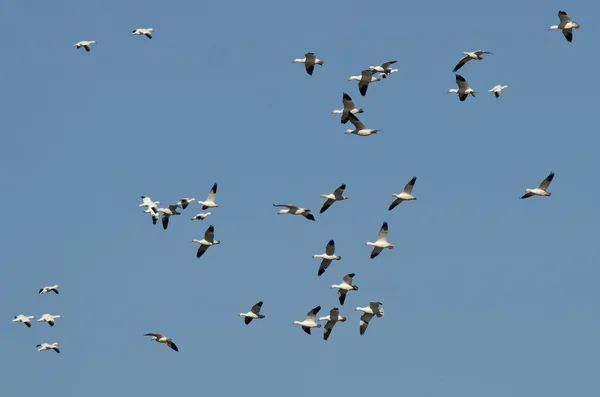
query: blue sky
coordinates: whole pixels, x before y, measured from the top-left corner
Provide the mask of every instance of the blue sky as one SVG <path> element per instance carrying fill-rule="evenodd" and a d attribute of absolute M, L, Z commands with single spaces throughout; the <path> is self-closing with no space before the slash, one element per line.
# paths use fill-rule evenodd
<path fill-rule="evenodd" d="M 584 1 L 535 3 L 429 2 L 407 4 L 336 1 L 319 3 L 245 2 L 145 2 L 37 1 L 1 3 L 0 45 L 3 52 L 2 116 L 3 248 L 0 331 L 4 338 L 0 374 L 6 395 L 78 396 L 187 394 L 286 396 L 377 393 L 412 396 L 591 396 L 597 388 L 599 344 L 597 241 L 597 157 L 597 80 L 598 5 Z M 168 204 L 188 196 L 203 200 L 214 182 L 219 182 L 218 207 L 206 221 L 189 221 L 201 208 L 194 203 L 164 231 L 138 208 L 140 194 Z M 337 324 L 327 343 L 320 329 L 309 337 L 291 322 L 303 319 L 308 309 L 321 304 L 323 316 L 338 303 L 333 284 L 352 271 L 361 290 L 350 293 L 340 311 L 349 321 Z M 331 110 L 341 108 L 342 92 L 347 92 L 365 112 L 358 117 L 369 127 L 384 129 L 374 137 L 349 136 Z M 446 90 L 456 87 L 451 70 L 464 52 L 478 49 L 495 53 L 465 66 L 459 71 L 480 94 L 462 103 Z M 370 87 L 365 98 L 348 78 L 369 66 L 395 59 L 400 72 Z M 385 317 L 373 320 L 365 336 L 359 336 L 357 307 L 372 300 L 384 302 Z M 365 242 L 374 240 L 383 221 L 389 221 L 389 240 L 397 245 L 371 261 Z M 559 31 L 548 31 L 562 8 L 582 26 L 569 44 Z M 48 312 L 62 315 L 53 328 L 38 322 L 30 329 L 10 321 L 15 314 L 38 315 Z M 313 209 L 317 222 L 277 214 L 272 203 L 291 203 Z M 318 254 L 331 238 L 342 258 L 318 278 Z M 549 198 L 519 199 L 525 188 L 534 188 L 551 170 L 556 173 Z M 196 260 L 194 243 L 211 223 L 221 243 Z M 393 197 L 413 175 L 418 177 L 413 193 L 419 200 L 386 210 Z M 321 198 L 344 182 L 348 198 L 320 216 Z M 311 51 L 326 63 L 310 76 L 293 59 Z M 247 326 L 238 315 L 261 299 L 266 317 Z M 179 354 L 142 336 L 150 331 L 167 334 L 179 345 Z M 36 351 L 38 342 L 61 343 L 61 354 Z M 37 295 L 39 287 L 60 283 L 61 294 Z M 154 27 L 154 39 L 130 35 L 137 27 Z M 90 54 L 71 46 L 81 40 L 97 40 Z M 510 85 L 498 100 L 486 91 L 496 84 Z"/>

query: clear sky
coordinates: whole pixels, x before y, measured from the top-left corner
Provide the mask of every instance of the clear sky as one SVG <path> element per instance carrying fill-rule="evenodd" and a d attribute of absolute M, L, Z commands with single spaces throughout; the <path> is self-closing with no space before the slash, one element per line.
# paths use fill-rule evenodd
<path fill-rule="evenodd" d="M 1 2 L 2 95 L 2 152 L 0 163 L 3 197 L 0 332 L 4 340 L 0 361 L 2 396 L 72 396 L 259 395 L 267 397 L 346 394 L 424 397 L 593 396 L 597 391 L 599 344 L 597 238 L 599 221 L 597 172 L 598 72 L 599 6 L 591 1 L 541 2 L 326 2 L 43 1 Z M 143 194 L 168 205 L 184 197 L 205 198 L 214 181 L 219 183 L 218 208 L 204 221 L 189 220 L 202 209 L 193 203 L 164 230 L 137 207 Z M 318 304 L 324 316 L 335 305 L 349 321 L 337 324 L 327 343 L 318 329 L 310 337 L 292 323 Z M 341 108 L 342 93 L 346 91 L 365 112 L 358 117 L 369 127 L 384 129 L 369 138 L 343 134 L 347 127 L 330 111 Z M 471 61 L 459 71 L 480 94 L 463 102 L 446 90 L 456 87 L 452 69 L 464 51 L 493 51 L 483 61 Z M 400 72 L 370 87 L 365 98 L 348 78 L 373 65 L 396 59 Z M 397 245 L 371 261 L 365 242 L 374 240 L 383 220 L 389 223 L 389 240 Z M 385 317 L 373 320 L 365 336 L 359 336 L 359 311 L 372 300 L 384 302 Z M 582 26 L 571 43 L 547 26 L 557 24 L 561 8 Z M 31 329 L 10 322 L 15 314 L 40 315 L 47 312 L 64 316 L 52 327 L 36 322 Z M 317 221 L 278 215 L 272 203 L 290 203 L 313 209 Z M 352 271 L 360 291 L 350 293 L 343 307 L 330 287 Z M 556 173 L 550 196 L 519 200 L 525 188 L 534 188 L 551 170 Z M 418 177 L 413 193 L 418 199 L 387 211 L 392 198 L 413 175 Z M 318 258 L 331 238 L 342 258 L 317 278 Z M 211 223 L 221 243 L 196 260 L 196 243 Z M 321 197 L 345 182 L 347 199 L 320 215 Z M 326 63 L 310 76 L 293 59 L 311 51 Z M 246 326 L 239 315 L 261 299 L 266 318 Z M 142 335 L 149 332 L 165 333 L 179 345 L 179 353 Z M 61 353 L 37 352 L 37 343 L 60 341 Z M 155 29 L 153 40 L 130 34 L 138 27 Z M 40 287 L 59 283 L 60 294 L 37 295 Z M 90 53 L 71 45 L 81 40 L 97 40 Z M 497 83 L 509 85 L 498 100 L 488 90 Z"/>

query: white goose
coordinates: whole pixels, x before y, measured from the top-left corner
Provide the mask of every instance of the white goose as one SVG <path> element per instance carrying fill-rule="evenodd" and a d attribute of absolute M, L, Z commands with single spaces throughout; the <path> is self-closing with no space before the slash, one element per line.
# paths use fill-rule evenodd
<path fill-rule="evenodd" d="M 197 252 L 197 258 L 200 258 L 207 250 L 211 246 L 220 244 L 220 240 L 214 240 L 214 226 L 210 225 L 205 232 L 204 239 L 200 240 L 195 239 L 191 241 L 194 243 L 199 243 L 200 245 Z"/>
<path fill-rule="evenodd" d="M 13 322 L 18 323 L 16 322 L 20 322 L 24 323 L 29 329 L 31 326 L 31 319 L 33 319 L 36 317 L 34 316 L 26 316 L 22 314 L 20 314 L 16 316 L 15 315 L 12 321 Z"/>
<path fill-rule="evenodd" d="M 393 73 L 398 71 L 398 69 L 392 69 L 388 67 L 393 64 L 394 64 L 398 61 L 396 60 L 392 61 L 385 62 L 378 66 L 370 66 L 369 68 L 375 72 L 378 72 L 382 78 L 387 78 L 387 76 Z"/>
<path fill-rule="evenodd" d="M 350 113 L 348 116 L 351 123 L 354 125 L 355 129 L 347 129 L 344 134 L 355 134 L 359 136 L 368 136 L 374 134 L 382 130 L 374 129 L 370 129 L 365 126 L 355 115 Z"/>
<path fill-rule="evenodd" d="M 57 342 L 55 342 L 51 344 L 47 343 L 42 343 L 37 345 L 36 347 L 38 347 L 38 351 L 53 350 L 57 353 L 60 353 L 59 347 L 59 343 Z"/>
<path fill-rule="evenodd" d="M 152 39 L 152 32 L 155 30 L 152 28 L 145 29 L 143 28 L 139 28 L 134 30 L 133 29 L 132 35 L 144 35 L 150 39 Z"/>
<path fill-rule="evenodd" d="M 282 214 L 301 215 L 308 219 L 312 221 L 315 221 L 314 215 L 312 214 L 310 209 L 307 209 L 288 204 L 273 204 L 273 206 L 278 207 L 286 207 L 286 209 L 282 209 L 278 211 L 278 214 Z"/>
<path fill-rule="evenodd" d="M 74 46 L 78 49 L 82 47 L 85 48 L 86 51 L 89 52 L 91 51 L 91 45 L 93 44 L 97 44 L 97 42 L 95 41 L 81 41 L 73 45 Z"/>
<path fill-rule="evenodd" d="M 157 208 L 157 212 L 161 212 L 163 213 L 162 217 L 162 221 L 163 229 L 166 230 L 168 226 L 170 216 L 181 215 L 181 213 L 177 212 L 178 205 L 169 205 L 169 207 L 167 208 Z"/>
<path fill-rule="evenodd" d="M 303 63 L 305 64 L 306 72 L 310 75 L 314 74 L 313 73 L 314 68 L 316 64 L 320 65 L 324 65 L 324 62 L 321 60 L 316 58 L 315 54 L 311 52 L 307 53 L 306 53 L 304 58 L 297 58 L 293 60 L 293 63 Z"/>
<path fill-rule="evenodd" d="M 356 114 L 363 113 L 363 109 L 356 109 L 352 98 L 347 94 L 343 92 L 343 109 L 339 110 L 333 110 L 330 114 L 341 114 L 341 123 L 346 124 L 349 119 L 348 117 L 348 113 Z"/>
<path fill-rule="evenodd" d="M 241 313 L 238 315 L 246 318 L 244 320 L 246 325 L 250 324 L 253 319 L 261 319 L 266 317 L 260 313 L 263 303 L 263 301 L 260 301 L 253 306 L 249 312 L 245 313 Z"/>
<path fill-rule="evenodd" d="M 459 88 L 457 89 L 451 89 L 447 92 L 452 93 L 457 93 L 459 97 L 460 101 L 464 101 L 470 93 L 474 98 L 478 92 L 472 89 L 466 81 L 462 76 L 457 74 L 456 77 L 456 83 Z"/>
<path fill-rule="evenodd" d="M 464 56 L 458 63 L 453 70 L 453 72 L 456 72 L 469 61 L 474 59 L 475 60 L 480 60 L 484 59 L 480 55 L 487 54 L 491 54 L 493 53 L 481 50 L 476 50 L 478 51 L 470 52 L 463 52 Z"/>
<path fill-rule="evenodd" d="M 346 274 L 343 278 L 343 282 L 338 285 L 331 285 L 331 289 L 338 289 L 338 297 L 340 305 L 344 305 L 345 299 L 346 299 L 346 295 L 348 291 L 358 290 L 360 288 L 356 285 L 353 285 L 352 282 L 355 273 Z"/>
<path fill-rule="evenodd" d="M 139 204 L 139 207 L 148 207 L 149 209 L 151 208 L 156 210 L 161 202 L 159 201 L 154 201 L 150 199 L 152 198 L 145 196 L 141 196 L 142 200 L 143 200 L 142 204 Z"/>
<path fill-rule="evenodd" d="M 551 196 L 551 192 L 547 192 L 547 190 L 554 177 L 554 172 L 550 172 L 550 173 L 540 184 L 537 188 L 533 189 L 525 189 L 526 194 L 521 197 L 521 199 L 525 199 L 535 195 L 536 196 Z"/>
<path fill-rule="evenodd" d="M 316 323 L 315 320 L 316 316 L 322 307 L 319 305 L 308 312 L 304 321 L 294 321 L 293 324 L 296 325 L 301 325 L 302 328 L 307 334 L 311 335 L 311 328 L 320 328 L 321 324 Z"/>
<path fill-rule="evenodd" d="M 52 286 L 47 286 L 40 289 L 39 292 L 40 295 L 52 291 L 56 294 L 59 294 L 58 288 L 59 290 L 59 285 L 54 285 Z"/>
<path fill-rule="evenodd" d="M 394 244 L 388 242 L 388 226 L 387 222 L 383 222 L 383 224 L 379 232 L 377 242 L 367 242 L 366 245 L 374 247 L 370 256 L 371 259 L 377 257 L 385 248 L 392 249 L 394 248 Z"/>
<path fill-rule="evenodd" d="M 368 307 L 356 307 L 355 310 L 358 311 L 362 311 L 363 313 L 360 320 L 360 335 L 364 334 L 368 326 L 370 320 L 375 316 L 379 318 L 383 317 L 384 313 L 381 302 L 375 302 L 371 301 Z"/>
<path fill-rule="evenodd" d="M 567 13 L 563 11 L 559 11 L 558 14 L 560 21 L 559 25 L 554 25 L 549 27 L 549 30 L 562 30 L 562 32 L 567 41 L 572 42 L 573 37 L 572 28 L 579 30 L 580 26 L 577 22 L 571 20 Z"/>
<path fill-rule="evenodd" d="M 509 85 L 496 85 L 493 87 L 487 92 L 493 92 L 496 98 L 499 98 L 501 91 L 509 87 L 507 86 Z"/>
<path fill-rule="evenodd" d="M 178 348 L 171 338 L 169 338 L 162 334 L 154 333 L 147 333 L 149 334 L 144 334 L 144 336 L 152 336 L 151 341 L 155 341 L 159 343 L 164 343 L 168 346 L 175 351 L 179 352 Z"/>
<path fill-rule="evenodd" d="M 191 220 L 203 220 L 207 217 L 213 214 L 211 212 L 207 212 L 206 213 L 202 213 L 196 214 L 193 218 L 192 216 Z"/>
<path fill-rule="evenodd" d="M 348 80 L 350 81 L 354 80 L 358 80 L 358 84 L 359 90 L 362 96 L 365 96 L 370 83 L 380 81 L 379 78 L 373 76 L 374 71 L 369 69 L 362 71 L 360 76 L 350 76 Z"/>
<path fill-rule="evenodd" d="M 48 313 L 44 313 L 37 321 L 38 322 L 47 322 L 50 326 L 54 326 L 55 321 L 54 320 L 63 317 L 60 315 L 52 315 Z"/>
<path fill-rule="evenodd" d="M 399 72 L 399 69 L 395 68 L 393 69 L 389 69 L 388 72 L 384 73 L 380 73 L 379 76 L 384 79 L 386 78 L 393 73 Z"/>
<path fill-rule="evenodd" d="M 343 196 L 344 191 L 346 187 L 346 184 L 342 184 L 336 189 L 335 189 L 333 193 L 329 194 L 325 194 L 321 195 L 321 198 L 323 198 L 327 199 L 323 205 L 320 211 L 321 214 L 325 212 L 334 202 L 339 201 L 347 200 L 347 197 Z"/>
<path fill-rule="evenodd" d="M 330 314 L 327 316 L 321 317 L 317 320 L 322 321 L 327 321 L 324 328 L 324 340 L 327 340 L 332 331 L 333 328 L 337 322 L 345 322 L 347 318 L 339 315 L 339 308 L 335 307 L 330 310 Z"/>
<path fill-rule="evenodd" d="M 219 205 L 215 203 L 215 201 L 217 190 L 217 183 L 214 183 L 213 187 L 211 189 L 208 194 L 207 200 L 205 201 L 197 201 L 199 202 L 197 203 L 202 205 L 202 209 L 205 210 L 209 208 L 214 208 L 219 207 Z"/>
<path fill-rule="evenodd" d="M 392 210 L 403 201 L 410 200 L 416 200 L 416 197 L 412 196 L 412 190 L 416 181 L 416 175 L 406 184 L 402 192 L 399 194 L 392 193 L 392 196 L 397 198 L 390 204 L 388 210 L 390 211 Z"/>
<path fill-rule="evenodd" d="M 323 254 L 317 254 L 313 255 L 313 258 L 321 258 L 322 260 L 320 266 L 318 270 L 318 276 L 321 276 L 329 266 L 333 260 L 341 260 L 341 256 L 335 255 L 335 243 L 333 239 L 328 242 L 326 246 L 326 252 Z"/>
<path fill-rule="evenodd" d="M 186 209 L 188 205 L 192 202 L 196 201 L 196 198 L 181 198 L 176 204 L 177 206 L 183 208 L 181 209 Z"/>

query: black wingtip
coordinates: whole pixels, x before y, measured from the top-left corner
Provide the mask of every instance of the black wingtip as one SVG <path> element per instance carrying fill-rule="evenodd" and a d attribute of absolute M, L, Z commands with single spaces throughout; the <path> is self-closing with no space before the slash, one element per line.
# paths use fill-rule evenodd
<path fill-rule="evenodd" d="M 335 245 L 335 243 L 333 239 L 331 239 L 328 244 L 331 245 Z"/>

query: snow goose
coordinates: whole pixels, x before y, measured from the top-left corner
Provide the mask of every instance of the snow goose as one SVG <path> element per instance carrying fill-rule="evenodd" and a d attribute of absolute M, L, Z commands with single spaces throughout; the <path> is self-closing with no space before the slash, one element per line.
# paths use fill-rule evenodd
<path fill-rule="evenodd" d="M 163 229 L 166 230 L 168 226 L 170 216 L 179 215 L 181 215 L 181 213 L 177 212 L 178 205 L 169 205 L 169 207 L 167 208 L 157 208 L 157 212 L 161 212 L 163 213 L 162 217 L 162 221 Z"/>
<path fill-rule="evenodd" d="M 359 90 L 362 96 L 365 96 L 370 83 L 380 81 L 379 78 L 373 76 L 374 71 L 369 69 L 362 71 L 360 76 L 350 76 L 348 80 L 350 81 L 354 80 L 358 80 L 358 84 Z"/>
<path fill-rule="evenodd" d="M 44 313 L 37 321 L 38 322 L 47 322 L 50 326 L 54 326 L 55 321 L 54 320 L 63 317 L 60 315 L 52 315 L 48 313 Z"/>
<path fill-rule="evenodd" d="M 171 338 L 169 338 L 162 334 L 154 333 L 147 333 L 149 334 L 144 334 L 144 336 L 152 336 L 151 341 L 155 341 L 159 343 L 164 343 L 170 347 L 172 349 L 178 352 L 178 348 Z"/>
<path fill-rule="evenodd" d="M 388 72 L 384 73 L 380 73 L 379 76 L 384 79 L 386 78 L 393 73 L 399 72 L 399 69 L 395 68 L 393 69 L 388 69 Z"/>
<path fill-rule="evenodd" d="M 296 325 L 301 325 L 303 330 L 310 335 L 311 333 L 311 328 L 320 328 L 321 324 L 316 323 L 315 320 L 316 316 L 322 307 L 319 305 L 308 312 L 304 321 L 294 321 L 293 324 Z"/>
<path fill-rule="evenodd" d="M 293 60 L 293 63 L 303 63 L 305 64 L 306 72 L 310 75 L 312 75 L 314 70 L 315 64 L 322 65 L 325 63 L 321 60 L 316 58 L 315 54 L 311 52 L 305 54 L 305 58 L 297 58 Z"/>
<path fill-rule="evenodd" d="M 324 213 L 335 201 L 340 201 L 348 199 L 343 194 L 346 187 L 346 184 L 342 184 L 336 189 L 335 189 L 333 193 L 329 194 L 325 194 L 321 195 L 321 198 L 323 198 L 327 199 L 323 205 L 320 211 L 320 214 Z"/>
<path fill-rule="evenodd" d="M 89 52 L 91 51 L 91 45 L 93 44 L 97 44 L 97 42 L 95 41 L 81 41 L 73 45 L 74 46 L 78 49 L 82 47 L 85 48 L 86 51 Z"/>
<path fill-rule="evenodd" d="M 521 199 L 525 199 L 535 195 L 536 196 L 551 196 L 551 192 L 547 192 L 547 190 L 554 177 L 554 172 L 550 172 L 550 173 L 540 184 L 537 188 L 533 189 L 525 189 L 526 194 L 521 197 Z"/>
<path fill-rule="evenodd" d="M 207 217 L 213 214 L 211 212 L 207 212 L 206 213 L 202 213 L 196 214 L 193 218 L 192 216 L 191 220 L 203 220 Z"/>
<path fill-rule="evenodd" d="M 197 258 L 200 258 L 207 250 L 211 246 L 220 244 L 220 240 L 214 240 L 214 226 L 210 225 L 205 232 L 204 239 L 200 240 L 195 239 L 191 241 L 194 243 L 199 243 L 200 245 L 197 252 Z"/>
<path fill-rule="evenodd" d="M 348 117 L 348 113 L 356 114 L 363 113 L 363 109 L 356 109 L 352 99 L 347 93 L 343 93 L 343 109 L 339 110 L 333 110 L 331 114 L 341 114 L 341 123 L 346 124 L 349 119 Z"/>
<path fill-rule="evenodd" d="M 345 322 L 347 318 L 339 315 L 339 308 L 335 307 L 330 310 L 330 314 L 327 316 L 321 317 L 317 320 L 322 321 L 327 321 L 324 328 L 324 340 L 327 340 L 332 331 L 334 325 L 338 322 Z"/>
<path fill-rule="evenodd" d="M 357 290 L 359 289 L 357 285 L 352 285 L 352 280 L 356 273 L 346 274 L 343 278 L 343 282 L 338 285 L 331 285 L 331 289 L 338 289 L 338 298 L 341 305 L 345 305 L 344 304 L 346 298 L 347 291 Z"/>
<path fill-rule="evenodd" d="M 368 129 L 355 115 L 350 113 L 348 116 L 351 123 L 354 125 L 355 129 L 347 129 L 344 134 L 355 134 L 359 136 L 368 136 L 374 134 L 382 130 L 372 129 Z"/>
<path fill-rule="evenodd" d="M 554 25 L 549 27 L 549 30 L 556 30 L 560 29 L 565 37 L 567 41 L 572 42 L 573 37 L 572 28 L 579 30 L 580 26 L 577 22 L 571 20 L 565 11 L 559 11 L 558 14 L 560 21 L 559 25 Z"/>
<path fill-rule="evenodd" d="M 360 335 L 364 334 L 368 326 L 369 322 L 373 316 L 380 318 L 384 316 L 384 309 L 380 306 L 382 306 L 382 302 L 375 302 L 371 301 L 368 307 L 356 307 L 355 310 L 364 312 L 360 319 Z"/>
<path fill-rule="evenodd" d="M 278 207 L 285 207 L 288 209 L 283 209 L 278 211 L 278 214 L 282 214 L 301 215 L 310 220 L 315 221 L 314 215 L 312 214 L 310 209 L 307 209 L 288 204 L 273 204 L 273 206 Z"/>
<path fill-rule="evenodd" d="M 474 98 L 477 93 L 474 89 L 473 90 L 462 76 L 457 74 L 456 77 L 456 84 L 458 85 L 458 89 L 451 89 L 447 92 L 452 93 L 457 93 L 459 97 L 460 101 L 464 101 L 470 93 Z"/>
<path fill-rule="evenodd" d="M 58 288 L 59 290 L 59 285 L 54 285 L 52 286 L 47 286 L 40 289 L 39 292 L 40 295 L 52 291 L 56 294 L 59 294 Z"/>
<path fill-rule="evenodd" d="M 42 343 L 37 345 L 36 347 L 38 347 L 38 351 L 51 350 L 51 349 L 55 351 L 56 353 L 60 353 L 59 347 L 59 343 L 57 342 L 55 342 L 51 344 L 47 343 Z"/>
<path fill-rule="evenodd" d="M 31 322 L 30 320 L 35 318 L 35 316 L 26 316 L 22 314 L 20 314 L 16 316 L 15 315 L 12 321 L 13 322 L 18 323 L 16 322 L 20 322 L 24 323 L 29 329 L 31 326 Z"/>
<path fill-rule="evenodd" d="M 145 29 L 143 28 L 138 28 L 134 30 L 133 29 L 132 35 L 144 35 L 150 39 L 152 39 L 152 32 L 155 30 L 152 28 Z"/>
<path fill-rule="evenodd" d="M 253 319 L 261 319 L 266 317 L 260 313 L 263 303 L 263 301 L 260 301 L 253 306 L 249 312 L 245 313 L 240 313 L 239 316 L 245 317 L 244 322 L 245 320 L 245 324 L 250 324 Z"/>
<path fill-rule="evenodd" d="M 502 90 L 508 88 L 508 86 L 506 85 L 495 85 L 493 88 L 488 91 L 488 92 L 492 92 L 494 93 L 496 98 L 499 98 L 500 95 Z"/>
<path fill-rule="evenodd" d="M 417 178 L 415 176 L 406 184 L 402 192 L 399 194 L 392 193 L 392 196 L 397 198 L 390 204 L 388 210 L 390 211 L 393 209 L 403 201 L 408 200 L 416 200 L 416 197 L 412 196 L 411 193 Z"/>
<path fill-rule="evenodd" d="M 141 196 L 142 200 L 143 200 L 142 204 L 139 204 L 139 207 L 147 207 L 150 209 L 154 209 L 156 213 L 157 211 L 155 210 L 159 207 L 157 207 L 160 203 L 160 201 L 154 201 L 150 199 L 152 198 L 145 196 Z"/>
<path fill-rule="evenodd" d="M 313 255 L 313 258 L 321 258 L 322 260 L 320 266 L 318 270 L 318 276 L 321 276 L 329 266 L 333 260 L 341 260 L 341 256 L 335 255 L 335 244 L 334 240 L 330 240 L 326 246 L 326 252 L 323 254 L 317 254 Z"/>
<path fill-rule="evenodd" d="M 186 209 L 188 205 L 192 202 L 196 200 L 196 198 L 183 198 L 176 203 L 177 206 L 183 208 L 181 209 Z"/>
<path fill-rule="evenodd" d="M 367 242 L 366 245 L 374 247 L 370 256 L 371 259 L 375 258 L 381 253 L 384 248 L 392 249 L 394 248 L 394 244 L 388 242 L 388 226 L 387 222 L 383 222 L 383 224 L 379 232 L 377 242 Z"/>
<path fill-rule="evenodd" d="M 396 63 L 398 61 L 396 60 L 392 61 L 385 62 L 378 66 L 371 66 L 369 67 L 372 71 L 380 73 L 381 78 L 386 78 L 389 74 L 393 73 L 389 66 Z M 394 69 L 394 71 L 398 72 L 398 69 Z"/>
<path fill-rule="evenodd" d="M 209 208 L 214 208 L 219 207 L 219 205 L 215 203 L 215 201 L 217 190 L 217 183 L 214 183 L 213 187 L 211 189 L 208 194 L 207 200 L 205 201 L 198 201 L 198 204 L 202 204 L 202 209 L 205 210 Z"/>
<path fill-rule="evenodd" d="M 481 50 L 476 50 L 478 51 L 470 52 L 463 52 L 464 56 L 458 63 L 453 70 L 453 72 L 456 72 L 469 61 L 473 59 L 476 60 L 480 60 L 484 59 L 480 55 L 487 54 L 491 54 L 493 53 Z"/>

